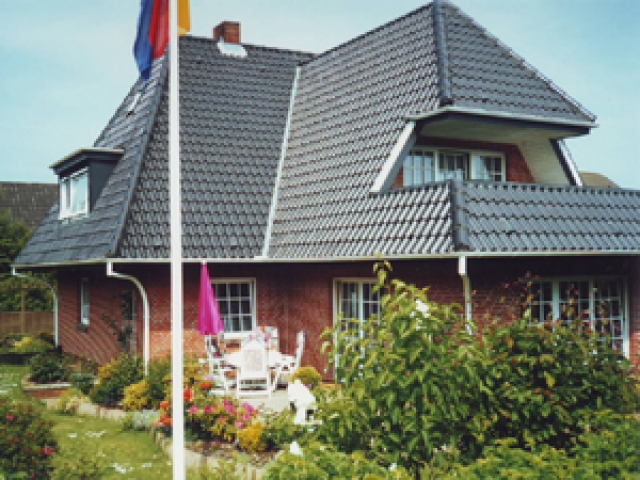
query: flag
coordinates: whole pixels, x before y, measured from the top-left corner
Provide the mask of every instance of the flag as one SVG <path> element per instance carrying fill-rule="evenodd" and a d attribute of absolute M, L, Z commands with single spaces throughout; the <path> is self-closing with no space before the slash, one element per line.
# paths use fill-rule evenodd
<path fill-rule="evenodd" d="M 135 59 L 139 69 L 142 79 L 146 81 L 150 77 L 153 61 L 164 55 L 169 39 L 169 0 L 141 0 L 141 7 L 136 38 L 133 50 Z M 189 0 L 178 0 L 178 29 L 180 36 L 190 32 Z"/>

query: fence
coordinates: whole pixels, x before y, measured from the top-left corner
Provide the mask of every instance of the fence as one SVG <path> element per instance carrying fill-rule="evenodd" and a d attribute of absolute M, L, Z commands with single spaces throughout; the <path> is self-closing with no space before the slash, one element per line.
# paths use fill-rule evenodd
<path fill-rule="evenodd" d="M 36 334 L 42 332 L 54 333 L 54 319 L 53 312 L 0 312 L 0 336 L 12 333 Z"/>

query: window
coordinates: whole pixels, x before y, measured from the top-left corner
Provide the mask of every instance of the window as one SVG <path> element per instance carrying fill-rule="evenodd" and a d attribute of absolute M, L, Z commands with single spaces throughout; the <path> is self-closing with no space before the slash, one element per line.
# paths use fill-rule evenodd
<path fill-rule="evenodd" d="M 88 170 L 85 169 L 74 174 L 60 179 L 60 219 L 88 214 L 89 197 L 88 179 Z"/>
<path fill-rule="evenodd" d="M 475 151 L 461 151 L 427 147 L 414 147 L 405 159 L 403 167 L 403 182 L 405 187 L 420 186 L 436 181 L 441 181 L 450 179 L 500 181 L 506 181 L 505 157 L 501 154 Z"/>
<path fill-rule="evenodd" d="M 90 316 L 90 311 L 89 288 L 89 282 L 88 278 L 82 278 L 80 282 L 80 321 L 81 325 L 85 326 L 89 326 Z"/>
<path fill-rule="evenodd" d="M 255 281 L 242 279 L 238 280 L 235 279 L 231 280 L 216 280 L 213 285 L 221 316 L 224 320 L 226 336 L 230 338 L 241 337 L 255 330 L 256 325 L 255 298 Z"/>
<path fill-rule="evenodd" d="M 593 330 L 600 333 L 603 342 L 609 337 L 612 348 L 622 351 L 628 357 L 628 332 L 623 293 L 624 285 L 622 279 L 598 278 L 572 278 L 543 280 L 530 284 L 530 302 L 523 313 L 524 318 L 528 318 L 532 324 L 541 324 L 546 321 L 560 320 L 567 324 L 579 320 Z"/>
<path fill-rule="evenodd" d="M 381 309 L 380 304 L 380 292 L 374 292 L 376 281 L 348 280 L 340 280 L 336 282 L 336 318 L 355 319 L 362 323 L 375 314 L 380 314 Z M 358 327 L 357 335 L 362 335 L 362 331 Z M 354 325 L 349 327 L 355 330 L 357 327 Z"/>

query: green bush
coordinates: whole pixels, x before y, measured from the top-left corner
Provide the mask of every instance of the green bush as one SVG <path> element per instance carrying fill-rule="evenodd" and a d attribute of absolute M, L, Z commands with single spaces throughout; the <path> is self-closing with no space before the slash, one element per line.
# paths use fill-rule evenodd
<path fill-rule="evenodd" d="M 301 443 L 301 439 L 306 433 L 308 427 L 297 425 L 293 423 L 294 415 L 289 409 L 284 411 L 271 414 L 263 414 L 262 417 L 265 423 L 263 431 L 263 437 L 266 443 L 268 450 L 279 450 L 284 448 L 290 444 L 294 439 Z"/>
<path fill-rule="evenodd" d="M 313 366 L 304 366 L 296 369 L 291 378 L 292 383 L 299 379 L 301 383 L 308 386 L 313 389 L 319 386 L 322 380 L 321 376 Z"/>
<path fill-rule="evenodd" d="M 143 380 L 137 383 L 132 384 L 124 388 L 124 397 L 122 401 L 122 406 L 125 411 L 140 411 L 149 405 L 148 391 L 149 387 L 146 380 Z"/>
<path fill-rule="evenodd" d="M 89 394 L 92 401 L 97 404 L 102 404 L 112 406 L 116 405 L 123 399 L 125 387 L 138 382 L 143 379 L 143 364 L 141 358 L 138 356 L 125 353 L 108 364 L 99 368 L 98 375 L 98 383 L 94 385 Z"/>
<path fill-rule="evenodd" d="M 457 445 L 471 415 L 480 380 L 477 372 L 467 366 L 481 354 L 453 307 L 427 302 L 426 291 L 396 280 L 387 285 L 387 270 L 377 265 L 378 289 L 386 288 L 390 292 L 381 298 L 382 313 L 362 323 L 353 319 L 344 319 L 323 335 L 326 340 L 323 350 L 328 352 L 330 363 L 335 357 L 335 378 L 343 384 L 328 404 L 321 404 L 315 417 L 322 421 L 318 428 L 318 439 L 324 443 L 330 443 L 348 453 L 354 450 L 372 451 L 383 463 L 403 465 L 414 475 L 430 461 L 436 449 L 446 445 Z"/>
<path fill-rule="evenodd" d="M 29 363 L 31 375 L 30 376 L 31 380 L 38 383 L 65 382 L 69 380 L 71 373 L 71 360 L 68 356 L 55 352 L 41 353 L 33 357 Z"/>
<path fill-rule="evenodd" d="M 157 409 L 161 401 L 164 400 L 167 394 L 167 388 L 170 387 L 171 369 L 171 359 L 169 358 L 151 360 L 148 365 L 148 372 L 146 378 L 148 386 L 147 396 L 151 407 Z"/>
<path fill-rule="evenodd" d="M 71 388 L 62 393 L 56 405 L 56 409 L 59 413 L 68 414 L 77 414 L 81 403 L 86 399 L 82 392 L 73 388 Z"/>
<path fill-rule="evenodd" d="M 72 446 L 70 445 L 66 447 L 58 454 L 54 456 L 52 464 L 54 469 L 50 479 L 54 480 L 98 480 L 106 477 L 111 469 L 104 456 L 100 454 L 100 446 L 96 440 L 87 439 Z"/>
<path fill-rule="evenodd" d="M 558 322 L 541 326 L 528 325 L 526 320 L 520 320 L 508 325 L 488 327 L 478 343 L 485 353 L 485 358 L 481 359 L 473 366 L 479 373 L 484 386 L 479 392 L 479 403 L 474 405 L 475 414 L 471 423 L 470 435 L 463 439 L 462 443 L 479 449 L 499 438 L 515 438 L 520 448 L 544 444 L 560 449 L 571 449 L 582 430 L 579 424 L 598 410 L 609 409 L 618 413 L 628 413 L 634 411 L 637 400 L 636 381 L 631 363 L 599 340 L 598 336 L 582 329 L 581 325 L 565 326 Z"/>
<path fill-rule="evenodd" d="M 79 372 L 70 374 L 70 382 L 73 388 L 80 391 L 85 395 L 88 395 L 90 391 L 93 387 L 95 383 L 95 376 L 90 373 L 82 373 Z"/>
<path fill-rule="evenodd" d="M 47 479 L 51 472 L 51 461 L 57 450 L 57 443 L 51 431 L 52 422 L 46 419 L 42 410 L 30 403 L 14 401 L 7 396 L 0 396 L 0 470 L 9 475 L 24 473 L 30 478 Z"/>
<path fill-rule="evenodd" d="M 334 478 L 379 480 L 386 479 L 407 480 L 411 478 L 403 468 L 389 469 L 385 468 L 368 459 L 360 452 L 356 452 L 349 455 L 321 445 L 305 446 L 301 456 L 286 452 L 281 455 L 272 463 L 268 466 L 264 480 L 322 480 Z"/>
<path fill-rule="evenodd" d="M 36 337 L 36 338 L 27 335 L 13 344 L 13 350 L 18 353 L 36 353 L 49 352 L 54 348 L 52 343 L 46 340 Z"/>

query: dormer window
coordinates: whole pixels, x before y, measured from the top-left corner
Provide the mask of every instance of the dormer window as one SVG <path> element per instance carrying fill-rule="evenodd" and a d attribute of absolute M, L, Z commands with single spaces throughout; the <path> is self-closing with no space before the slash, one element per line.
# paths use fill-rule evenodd
<path fill-rule="evenodd" d="M 94 207 L 115 166 L 125 151 L 118 149 L 92 148 L 85 148 L 76 151 L 51 166 L 59 180 L 59 196 L 60 200 L 59 219 L 67 221 L 71 219 L 77 219 L 85 217 L 90 214 Z"/>
<path fill-rule="evenodd" d="M 60 177 L 60 219 L 79 216 L 87 214 L 89 209 L 89 173 L 87 168 L 66 177 Z"/>
<path fill-rule="evenodd" d="M 506 177 L 505 157 L 502 153 L 490 152 L 453 150 L 441 148 L 423 147 L 414 147 L 405 158 L 403 168 L 403 187 L 419 186 L 434 182 L 451 179 L 470 180 L 505 181 Z"/>

